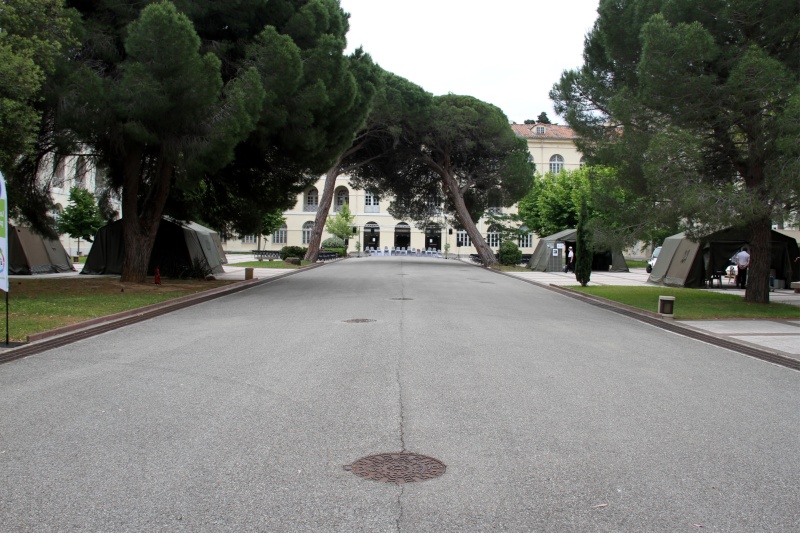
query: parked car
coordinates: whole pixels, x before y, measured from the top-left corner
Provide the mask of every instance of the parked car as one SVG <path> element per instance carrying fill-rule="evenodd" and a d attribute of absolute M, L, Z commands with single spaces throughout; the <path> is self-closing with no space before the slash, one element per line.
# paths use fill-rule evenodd
<path fill-rule="evenodd" d="M 651 273 L 656 263 L 658 257 L 662 248 L 661 246 L 655 248 L 651 257 L 648 261 L 648 266 L 647 264 L 646 271 L 647 273 Z"/>

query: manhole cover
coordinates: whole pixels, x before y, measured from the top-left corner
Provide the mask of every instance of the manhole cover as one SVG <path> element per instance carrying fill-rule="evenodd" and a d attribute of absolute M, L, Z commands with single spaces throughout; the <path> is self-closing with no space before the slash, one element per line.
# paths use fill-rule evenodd
<path fill-rule="evenodd" d="M 376 321 L 374 319 L 360 318 L 354 318 L 356 319 L 351 319 L 345 320 L 342 322 L 349 323 L 365 323 L 372 322 Z"/>
<path fill-rule="evenodd" d="M 428 480 L 442 476 L 445 472 L 446 466 L 442 462 L 430 457 L 413 453 L 387 453 L 369 456 L 357 460 L 350 465 L 345 465 L 345 469 L 363 478 L 380 482 L 401 484 Z"/>
<path fill-rule="evenodd" d="M 399 297 L 397 298 L 391 298 L 391 300 L 402 301 L 413 300 L 413 298 Z"/>

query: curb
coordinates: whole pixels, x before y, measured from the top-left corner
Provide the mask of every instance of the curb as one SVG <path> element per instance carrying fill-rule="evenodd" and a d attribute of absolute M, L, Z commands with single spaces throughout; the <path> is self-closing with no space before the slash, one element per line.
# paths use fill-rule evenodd
<path fill-rule="evenodd" d="M 670 332 L 698 340 L 761 360 L 795 370 L 800 371 L 800 360 L 780 351 L 771 351 L 749 343 L 731 340 L 703 332 L 689 326 L 685 326 L 670 319 L 663 319 L 660 314 L 644 310 L 556 285 L 551 284 L 547 285 L 500 271 L 494 271 L 499 274 L 582 301 L 591 305 L 615 312 Z"/>
<path fill-rule="evenodd" d="M 121 327 L 139 322 L 231 294 L 262 285 L 322 266 L 327 263 L 317 263 L 302 268 L 267 278 L 240 281 L 228 285 L 146 306 L 85 321 L 28 336 L 28 343 L 18 347 L 11 348 L 0 353 L 0 364 L 36 354 L 54 348 L 70 344 Z"/>

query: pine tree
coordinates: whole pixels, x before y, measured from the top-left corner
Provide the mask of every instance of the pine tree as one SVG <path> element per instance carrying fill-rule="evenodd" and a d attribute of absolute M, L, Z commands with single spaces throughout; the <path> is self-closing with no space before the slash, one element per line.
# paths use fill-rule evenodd
<path fill-rule="evenodd" d="M 104 224 L 96 199 L 88 190 L 77 187 L 71 187 L 69 195 L 70 203 L 59 216 L 58 223 L 58 229 L 60 233 L 65 233 L 78 240 L 78 254 L 80 254 L 80 238 L 92 243 L 96 233 Z"/>
<path fill-rule="evenodd" d="M 576 279 L 582 286 L 586 286 L 590 282 L 592 262 L 592 250 L 591 239 L 587 227 L 589 220 L 589 212 L 585 195 L 580 200 L 580 206 L 578 222 L 576 230 L 576 242 L 575 275 Z"/>

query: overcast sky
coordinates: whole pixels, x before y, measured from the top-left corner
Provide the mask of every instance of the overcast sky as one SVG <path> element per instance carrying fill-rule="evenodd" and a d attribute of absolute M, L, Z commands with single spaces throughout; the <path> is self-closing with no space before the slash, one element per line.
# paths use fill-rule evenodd
<path fill-rule="evenodd" d="M 491 1 L 447 0 L 340 0 L 341 7 L 351 15 L 348 38 L 348 53 L 361 45 L 382 68 L 403 77 L 436 95 L 451 93 L 469 95 L 493 104 L 502 109 L 511 121 L 521 123 L 527 119 L 534 119 L 544 110 L 552 122 L 564 124 L 564 120 L 555 114 L 548 94 L 554 83 L 558 81 L 563 70 L 576 68 L 581 65 L 584 38 L 596 19 L 599 0 L 495 0 Z"/>

